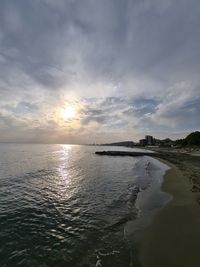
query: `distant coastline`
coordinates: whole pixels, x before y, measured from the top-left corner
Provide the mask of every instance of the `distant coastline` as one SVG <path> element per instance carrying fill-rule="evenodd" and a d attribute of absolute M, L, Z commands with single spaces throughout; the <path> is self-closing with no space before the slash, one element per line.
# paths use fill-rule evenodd
<path fill-rule="evenodd" d="M 114 146 L 133 147 L 154 147 L 171 148 L 175 148 L 179 149 L 183 148 L 188 149 L 195 149 L 200 150 L 200 131 L 196 131 L 191 133 L 184 138 L 183 139 L 171 140 L 170 138 L 160 139 L 154 137 L 150 135 L 146 135 L 144 139 L 139 140 L 139 142 L 131 141 L 122 141 L 109 143 L 95 144 L 91 144 L 89 145 L 102 146 Z"/>

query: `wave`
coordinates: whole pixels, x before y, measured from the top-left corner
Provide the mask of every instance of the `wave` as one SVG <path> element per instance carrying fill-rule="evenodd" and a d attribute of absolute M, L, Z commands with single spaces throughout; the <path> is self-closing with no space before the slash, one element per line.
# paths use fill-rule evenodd
<path fill-rule="evenodd" d="M 104 228 L 110 230 L 115 230 L 119 227 L 125 225 L 129 221 L 135 220 L 141 212 L 141 205 L 138 203 L 142 201 L 140 195 L 142 195 L 143 201 L 150 201 L 149 194 L 150 190 L 151 191 L 156 194 L 160 191 L 160 188 L 163 180 L 163 176 L 166 170 L 166 165 L 163 164 L 155 160 L 148 157 L 144 157 L 136 162 L 133 168 L 134 182 L 128 185 L 127 191 L 120 195 L 117 200 L 114 200 L 110 206 L 109 204 L 110 211 L 112 214 L 112 210 L 118 209 L 122 209 L 126 211 L 119 217 L 114 218 L 114 221 Z"/>

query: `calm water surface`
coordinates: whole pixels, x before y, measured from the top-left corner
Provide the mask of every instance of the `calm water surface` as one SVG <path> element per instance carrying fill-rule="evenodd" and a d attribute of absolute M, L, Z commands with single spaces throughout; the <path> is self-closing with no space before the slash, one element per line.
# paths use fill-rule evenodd
<path fill-rule="evenodd" d="M 0 266 L 96 266 L 124 266 L 137 266 L 136 251 L 133 240 L 129 239 L 125 229 L 128 222 L 137 220 L 142 211 L 154 209 L 162 205 L 164 197 L 159 190 L 165 168 L 158 161 L 145 157 L 132 158 L 128 157 L 101 157 L 93 153 L 97 150 L 107 150 L 116 148 L 102 147 L 62 145 L 26 145 L 0 144 Z M 120 148 L 125 151 L 129 148 Z"/>

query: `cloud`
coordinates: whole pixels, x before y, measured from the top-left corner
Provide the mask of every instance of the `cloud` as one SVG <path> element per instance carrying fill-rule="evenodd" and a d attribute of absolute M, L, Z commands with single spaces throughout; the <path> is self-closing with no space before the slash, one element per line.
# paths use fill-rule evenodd
<path fill-rule="evenodd" d="M 200 19 L 199 15 L 200 3 L 196 0 L 161 1 L 157 0 L 131 0 L 73 1 L 32 0 L 13 1 L 2 0 L 0 4 L 0 103 L 1 125 L 4 125 L 5 137 L 18 140 L 20 136 L 25 139 L 30 136 L 29 140 L 37 141 L 40 135 L 47 139 L 54 136 L 51 140 L 68 140 L 81 141 L 86 140 L 89 133 L 99 139 L 102 133 L 109 140 L 111 131 L 115 139 L 123 135 L 132 139 L 143 135 L 144 131 L 156 134 L 166 130 L 172 133 L 189 131 L 198 127 L 200 68 L 199 46 L 200 38 L 199 31 Z M 68 102 L 74 102 L 75 98 L 77 102 L 77 107 L 80 111 L 76 126 L 62 125 L 56 114 Z M 81 128 L 85 134 L 80 133 Z M 53 128 L 55 133 L 51 135 Z"/>
<path fill-rule="evenodd" d="M 200 123 L 199 114 L 200 108 L 200 102 L 199 91 L 198 89 L 194 90 L 189 84 L 181 83 L 171 88 L 171 89 L 165 99 L 156 108 L 156 112 L 150 115 L 153 121 L 159 124 L 164 125 L 168 125 L 169 128 L 177 128 L 185 130 L 188 129 L 194 129 L 199 127 Z"/>

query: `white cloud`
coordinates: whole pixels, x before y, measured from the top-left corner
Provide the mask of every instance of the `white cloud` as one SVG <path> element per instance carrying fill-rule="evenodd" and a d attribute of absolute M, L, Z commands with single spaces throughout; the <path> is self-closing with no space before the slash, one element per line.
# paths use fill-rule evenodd
<path fill-rule="evenodd" d="M 133 139 L 147 131 L 154 133 L 164 132 L 166 129 L 172 133 L 193 129 L 199 125 L 199 73 L 200 69 L 199 52 L 199 27 L 200 23 L 199 14 L 199 1 L 195 0 L 187 1 L 163 1 L 155 0 L 135 1 L 107 0 L 99 1 L 55 1 L 49 0 L 27 1 L 8 1 L 2 0 L 0 6 L 0 103 L 1 125 L 5 125 L 5 138 L 16 139 L 22 138 L 36 141 L 41 139 L 62 140 L 87 140 L 87 136 L 93 136 L 100 140 L 102 135 L 106 139 L 122 137 Z M 80 114 L 76 126 L 62 125 L 60 119 L 56 117 L 66 101 L 77 102 L 77 107 L 84 111 Z M 18 108 L 23 101 L 38 107 L 37 111 L 33 109 L 27 114 L 14 114 L 7 107 Z M 96 115 L 94 110 L 100 110 L 102 114 Z"/>

